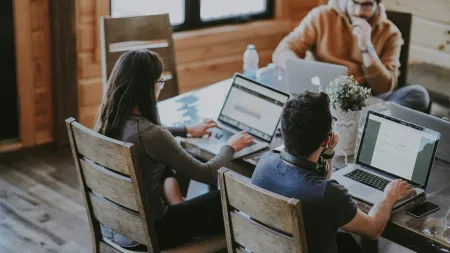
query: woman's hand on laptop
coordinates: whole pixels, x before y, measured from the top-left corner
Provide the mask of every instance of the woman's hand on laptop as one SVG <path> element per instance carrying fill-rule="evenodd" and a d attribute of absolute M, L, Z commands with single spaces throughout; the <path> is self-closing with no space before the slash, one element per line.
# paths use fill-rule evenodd
<path fill-rule="evenodd" d="M 211 119 L 207 119 L 202 122 L 191 125 L 186 127 L 187 133 L 193 137 L 202 137 L 206 135 L 211 135 L 211 132 L 208 130 L 211 128 L 218 128 L 220 129 L 216 122 Z"/>
<path fill-rule="evenodd" d="M 238 133 L 237 133 L 230 137 L 231 138 L 227 141 L 227 145 L 228 145 L 234 148 L 235 152 L 239 152 L 241 150 L 246 147 L 254 141 L 253 136 L 249 135 L 246 131 L 242 131 Z"/>
<path fill-rule="evenodd" d="M 390 182 L 386 187 L 384 191 L 386 193 L 386 197 L 394 202 L 394 203 L 408 196 L 416 193 L 415 189 L 406 181 L 399 179 Z"/>

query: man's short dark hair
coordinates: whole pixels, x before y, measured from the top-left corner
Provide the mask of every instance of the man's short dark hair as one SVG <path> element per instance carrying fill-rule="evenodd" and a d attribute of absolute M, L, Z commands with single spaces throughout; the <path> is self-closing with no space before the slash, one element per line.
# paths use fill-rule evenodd
<path fill-rule="evenodd" d="M 311 155 L 314 151 L 318 149 L 331 131 L 332 118 L 329 107 L 330 100 L 327 94 L 323 93 L 313 93 L 308 91 L 298 95 L 294 96 L 286 102 L 281 115 L 281 128 L 286 151 L 294 155 L 304 157 Z"/>

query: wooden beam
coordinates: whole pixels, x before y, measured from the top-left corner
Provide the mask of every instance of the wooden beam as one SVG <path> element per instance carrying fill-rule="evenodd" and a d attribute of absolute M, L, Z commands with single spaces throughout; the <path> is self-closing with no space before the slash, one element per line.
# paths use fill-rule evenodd
<path fill-rule="evenodd" d="M 446 0 L 397 0 L 393 1 L 389 0 L 383 2 L 387 9 L 402 12 L 407 12 L 411 13 L 416 16 L 431 20 L 440 22 L 446 24 L 450 24 L 450 1 Z"/>
<path fill-rule="evenodd" d="M 32 33 L 30 16 L 29 14 L 31 10 L 30 5 L 30 1 L 26 0 L 14 0 L 13 4 L 15 33 L 15 42 L 17 81 L 20 105 L 20 137 L 24 147 L 32 146 L 36 144 L 36 131 L 34 95 L 34 78 L 32 74 L 33 67 L 32 52 Z"/>
<path fill-rule="evenodd" d="M 69 144 L 65 122 L 66 118 L 78 116 L 78 98 L 77 75 L 77 68 L 75 22 L 75 0 L 59 1 L 61 0 L 49 0 L 50 5 L 52 53 L 52 71 L 54 119 L 53 120 L 55 142 L 57 146 L 65 146 Z"/>

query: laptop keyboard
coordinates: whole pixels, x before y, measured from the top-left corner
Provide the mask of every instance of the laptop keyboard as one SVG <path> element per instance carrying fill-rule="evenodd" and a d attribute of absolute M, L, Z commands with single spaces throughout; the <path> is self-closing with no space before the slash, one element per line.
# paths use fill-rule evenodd
<path fill-rule="evenodd" d="M 344 175 L 344 176 L 371 187 L 381 191 L 384 191 L 385 187 L 390 183 L 390 181 L 378 176 L 360 169 L 356 169 L 351 172 Z"/>
<path fill-rule="evenodd" d="M 233 134 L 233 133 L 230 132 L 225 130 L 220 130 L 222 131 L 218 131 L 215 136 L 218 139 L 224 142 L 226 142 L 230 139 Z"/>
<path fill-rule="evenodd" d="M 216 132 L 215 136 L 214 137 L 222 141 L 222 142 L 226 142 L 235 134 L 233 133 L 222 129 L 221 131 Z M 256 143 L 254 142 L 249 145 L 250 146 L 252 146 Z"/>

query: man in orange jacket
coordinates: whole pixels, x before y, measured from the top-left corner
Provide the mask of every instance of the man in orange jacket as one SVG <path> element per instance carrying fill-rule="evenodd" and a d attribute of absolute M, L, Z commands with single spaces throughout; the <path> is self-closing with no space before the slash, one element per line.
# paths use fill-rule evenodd
<path fill-rule="evenodd" d="M 401 48 L 403 41 L 400 31 L 392 22 L 387 19 L 385 8 L 380 0 L 330 0 L 328 5 L 319 6 L 311 11 L 302 21 L 295 30 L 283 39 L 273 54 L 273 62 L 284 69 L 287 58 L 305 58 L 307 51 L 311 51 L 317 61 L 347 66 L 349 70 L 349 75 L 353 75 L 360 84 L 372 89 L 372 95 L 421 111 L 426 111 L 431 101 L 427 92 L 422 86 L 414 85 L 407 86 L 396 90 L 400 64 L 399 60 Z"/>

